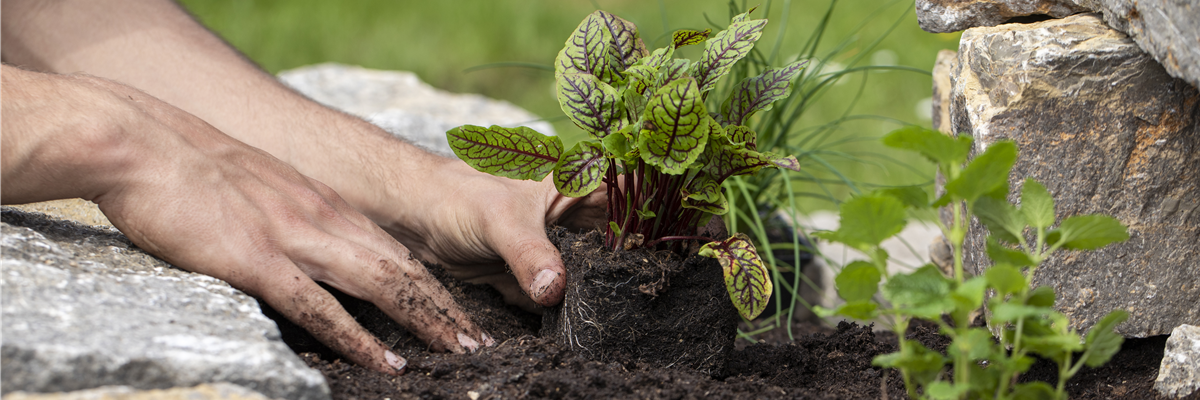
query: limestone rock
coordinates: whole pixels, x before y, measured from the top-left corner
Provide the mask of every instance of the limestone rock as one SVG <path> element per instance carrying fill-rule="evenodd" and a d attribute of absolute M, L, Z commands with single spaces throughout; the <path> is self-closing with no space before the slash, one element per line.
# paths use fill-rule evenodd
<path fill-rule="evenodd" d="M 424 83 L 412 72 L 375 70 L 329 63 L 304 67 L 282 72 L 278 76 L 282 82 L 318 102 L 363 118 L 402 138 L 438 154 L 454 157 L 445 137 L 446 131 L 462 124 L 514 126 L 527 126 L 547 135 L 554 135 L 553 126 L 538 117 L 510 103 L 474 94 L 454 94 L 436 89 Z"/>
<path fill-rule="evenodd" d="M 1015 18 L 1037 15 L 1044 15 L 1060 18 L 1089 10 L 1075 3 L 1079 0 L 916 0 L 916 12 L 919 24 L 923 30 L 935 33 L 954 32 L 974 27 L 993 26 L 1005 23 Z"/>
<path fill-rule="evenodd" d="M 1158 391 L 1164 395 L 1176 398 L 1182 398 L 1200 390 L 1200 326 L 1182 325 L 1173 330 L 1166 344 L 1164 355 L 1154 387 Z"/>
<path fill-rule="evenodd" d="M 1080 12 L 1101 12 L 1108 25 L 1130 36 L 1144 50 L 1153 56 L 1171 76 L 1183 79 L 1195 87 L 1200 88 L 1200 3 L 1188 0 L 916 0 L 916 11 L 921 28 L 933 33 L 952 32 L 974 27 L 994 26 L 1025 17 L 1047 16 L 1061 18 Z"/>
<path fill-rule="evenodd" d="M 952 88 L 949 131 L 974 135 L 977 151 L 998 140 L 1014 140 L 1021 153 L 1009 179 L 1014 195 L 1026 177 L 1041 181 L 1055 197 L 1059 219 L 1079 214 L 1102 213 L 1114 216 L 1129 227 L 1130 240 L 1090 252 L 1059 252 L 1046 261 L 1034 276 L 1034 284 L 1055 287 L 1059 309 L 1069 317 L 1076 328 L 1085 330 L 1116 307 L 1128 310 L 1132 317 L 1116 330 L 1129 338 L 1166 334 L 1180 324 L 1200 324 L 1200 94 L 1193 86 L 1172 77 L 1125 35 L 1106 26 L 1095 13 L 1044 22 L 969 29 L 962 36 Z M 975 275 L 984 270 L 983 230 L 976 222 L 967 240 L 966 263 Z"/>
<path fill-rule="evenodd" d="M 275 323 L 263 316 L 255 300 L 217 279 L 176 269 L 136 248 L 115 229 L 91 227 L 6 208 L 0 214 L 0 247 L 3 251 L 0 291 L 3 323 L 0 368 L 3 393 L 67 391 L 119 384 L 139 389 L 157 389 L 228 381 L 273 397 L 295 399 L 327 399 L 330 393 L 321 374 L 305 365 L 281 340 Z"/>
<path fill-rule="evenodd" d="M 261 394 L 237 385 L 222 382 L 211 384 L 204 384 L 189 388 L 176 388 L 160 390 L 138 390 L 128 386 L 107 386 L 70 392 L 48 393 L 38 393 L 16 392 L 5 395 L 2 400 L 270 400 Z"/>
<path fill-rule="evenodd" d="M 1127 34 L 1144 50 L 1149 53 L 1160 63 L 1170 75 L 1187 81 L 1195 87 L 1200 88 L 1200 3 L 1190 0 L 1073 0 L 1091 10 L 1102 12 L 1105 20 L 1110 26 Z"/>

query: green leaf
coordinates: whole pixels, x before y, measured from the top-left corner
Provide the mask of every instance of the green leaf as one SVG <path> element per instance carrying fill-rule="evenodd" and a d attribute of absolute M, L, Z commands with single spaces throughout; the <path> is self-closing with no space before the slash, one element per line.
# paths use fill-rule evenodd
<path fill-rule="evenodd" d="M 730 142 L 736 147 L 742 147 L 751 150 L 756 150 L 756 144 L 757 136 L 756 132 L 745 126 L 737 125 L 731 125 L 726 128 Z"/>
<path fill-rule="evenodd" d="M 706 145 L 709 125 L 703 122 L 707 116 L 695 81 L 691 79 L 682 79 L 671 83 L 656 91 L 647 106 L 645 118 L 650 129 L 643 129 L 638 144 L 643 160 L 649 164 L 659 167 L 663 172 L 676 175 L 683 173 L 689 165 L 699 157 Z"/>
<path fill-rule="evenodd" d="M 619 225 L 614 221 L 609 221 L 609 228 L 613 233 L 615 236 L 620 237 L 622 233 L 622 231 Z"/>
<path fill-rule="evenodd" d="M 758 316 L 765 308 L 772 291 L 772 283 L 767 270 L 754 248 L 748 236 L 742 233 L 737 233 L 724 241 L 708 243 L 701 247 L 699 254 L 708 257 L 717 258 L 723 268 L 726 286 L 732 301 L 743 318 L 751 320 Z"/>
<path fill-rule="evenodd" d="M 963 170 L 959 177 L 947 183 L 944 189 L 958 198 L 972 202 L 984 195 L 991 195 L 1007 187 L 1008 174 L 1017 158 L 1017 148 L 1011 141 L 1002 141 L 990 145 L 984 153 L 976 157 Z"/>
<path fill-rule="evenodd" d="M 650 55 L 639 60 L 637 64 L 646 66 L 657 70 L 667 63 L 667 61 L 672 59 L 674 50 L 673 46 L 666 47 L 654 50 Z"/>
<path fill-rule="evenodd" d="M 1059 244 L 1062 248 L 1077 250 L 1091 250 L 1103 247 L 1114 242 L 1126 241 L 1129 237 L 1126 227 L 1118 220 L 1106 215 L 1093 214 L 1091 215 L 1075 216 L 1065 219 L 1056 230 L 1058 234 L 1055 241 L 1050 244 Z"/>
<path fill-rule="evenodd" d="M 952 356 L 965 355 L 972 360 L 980 360 L 988 357 L 992 352 L 993 338 L 990 332 L 985 329 L 975 328 L 968 329 L 966 333 L 955 338 L 947 349 L 948 354 Z"/>
<path fill-rule="evenodd" d="M 929 207 L 929 195 L 922 187 L 916 186 L 905 186 L 901 187 L 883 189 L 881 192 L 901 200 L 907 207 L 915 209 L 924 209 Z"/>
<path fill-rule="evenodd" d="M 720 183 L 716 182 L 708 173 L 700 172 L 689 182 L 688 186 L 683 189 L 683 207 L 695 209 L 717 215 L 725 215 L 728 211 L 728 202 L 721 190 Z"/>
<path fill-rule="evenodd" d="M 1125 337 L 1115 332 L 1116 326 L 1125 321 L 1129 315 L 1125 310 L 1118 309 L 1112 311 L 1104 317 L 1091 328 L 1086 336 L 1086 342 L 1087 350 L 1084 356 L 1085 365 L 1093 368 L 1098 367 L 1108 362 L 1115 353 L 1119 351 Z"/>
<path fill-rule="evenodd" d="M 555 64 L 555 70 L 556 76 L 567 74 L 590 74 L 607 83 L 612 83 L 619 77 L 618 67 L 610 63 L 616 59 L 611 56 L 613 38 L 606 26 L 602 11 L 596 11 L 586 17 L 569 37 L 556 59 Z"/>
<path fill-rule="evenodd" d="M 702 31 L 687 29 L 681 29 L 672 33 L 672 38 L 673 44 L 676 48 L 705 42 L 709 37 L 711 33 L 711 29 L 706 29 Z"/>
<path fill-rule="evenodd" d="M 877 311 L 878 305 L 873 302 L 864 300 L 862 301 L 850 302 L 839 305 L 836 309 L 829 309 L 818 306 L 815 309 L 818 315 L 822 317 L 829 317 L 839 315 L 858 320 L 870 320 L 876 318 L 879 314 Z"/>
<path fill-rule="evenodd" d="M 707 42 L 705 50 L 700 61 L 695 66 L 694 76 L 696 77 L 698 86 L 703 93 L 714 88 L 718 80 L 730 71 L 733 65 L 742 58 L 749 54 L 755 43 L 760 37 L 767 20 L 760 19 L 732 23 L 726 30 L 720 32 Z"/>
<path fill-rule="evenodd" d="M 927 386 L 925 392 L 931 399 L 938 400 L 956 400 L 961 398 L 970 390 L 970 386 L 966 384 L 955 384 L 945 381 L 935 381 Z"/>
<path fill-rule="evenodd" d="M 573 73 L 559 75 L 556 79 L 556 94 L 561 107 L 564 112 L 575 124 L 588 133 L 592 138 L 602 139 L 624 128 L 628 124 L 623 118 L 623 111 L 618 90 L 589 74 Z"/>
<path fill-rule="evenodd" d="M 731 24 L 748 21 L 749 19 L 749 15 L 756 10 L 759 6 L 754 6 L 750 8 L 750 9 L 743 13 L 739 14 L 735 16 L 731 19 Z"/>
<path fill-rule="evenodd" d="M 601 183 L 609 167 L 609 160 L 605 156 L 602 146 L 594 141 L 583 141 L 578 143 L 564 154 L 554 169 L 554 183 L 559 192 L 568 197 L 580 197 L 588 194 L 597 189 Z"/>
<path fill-rule="evenodd" d="M 596 11 L 601 18 L 603 24 L 610 34 L 610 52 L 617 62 L 616 65 L 617 69 L 623 71 L 634 64 L 640 59 L 648 54 L 647 48 L 641 39 L 635 24 L 604 11 Z"/>
<path fill-rule="evenodd" d="M 935 265 L 926 265 L 909 274 L 898 274 L 890 278 L 882 289 L 883 297 L 893 304 L 897 312 L 922 318 L 938 318 L 943 314 L 954 309 L 955 305 L 951 295 L 951 281 L 944 277 Z"/>
<path fill-rule="evenodd" d="M 506 128 L 497 126 L 487 128 L 471 125 L 464 125 L 447 131 L 447 138 L 452 149 L 458 157 L 479 171 L 502 177 L 540 181 L 553 169 L 563 152 L 563 146 L 560 138 L 541 134 L 527 127 Z"/>
<path fill-rule="evenodd" d="M 1025 277 L 1018 268 L 1007 264 L 998 264 L 987 269 L 984 274 L 990 286 L 998 291 L 1001 296 L 1020 292 L 1026 288 L 1027 282 Z"/>
<path fill-rule="evenodd" d="M 894 197 L 881 195 L 868 195 L 854 198 L 843 203 L 840 208 L 840 225 L 836 234 L 839 241 L 854 246 L 877 246 L 884 240 L 899 233 L 906 225 L 904 205 Z"/>
<path fill-rule="evenodd" d="M 659 70 L 660 76 L 658 82 L 657 82 L 659 86 L 664 86 L 670 83 L 689 77 L 688 68 L 690 65 L 690 61 L 686 59 L 671 59 L 661 68 Z"/>
<path fill-rule="evenodd" d="M 1025 252 L 1011 248 L 997 241 L 992 235 L 987 238 L 986 250 L 989 258 L 999 264 L 1008 264 L 1017 267 L 1024 267 L 1033 265 L 1032 259 Z"/>
<path fill-rule="evenodd" d="M 1045 307 L 1037 307 L 1007 302 L 1002 302 L 992 307 L 992 320 L 996 322 L 1015 322 L 1021 318 L 1037 318 L 1054 312 L 1053 308 Z"/>
<path fill-rule="evenodd" d="M 972 138 L 968 135 L 960 135 L 956 138 L 947 135 L 940 132 L 915 125 L 911 125 L 896 130 L 884 136 L 883 143 L 890 147 L 918 152 L 925 157 L 936 164 L 953 165 L 958 165 L 966 161 L 969 154 Z"/>
<path fill-rule="evenodd" d="M 977 199 L 972 205 L 972 211 L 979 221 L 985 225 L 993 236 L 1010 243 L 1019 243 L 1025 226 L 1023 218 L 1019 211 L 1005 200 L 985 196 Z"/>
<path fill-rule="evenodd" d="M 758 76 L 747 78 L 734 87 L 732 94 L 722 107 L 722 114 L 728 125 L 744 125 L 751 116 L 755 113 L 769 110 L 774 102 L 788 96 L 791 83 L 800 73 L 807 61 L 798 61 L 781 68 L 767 70 Z"/>
<path fill-rule="evenodd" d="M 631 134 L 633 130 L 634 126 L 628 126 L 616 133 L 607 136 L 600 141 L 605 149 L 616 158 L 626 161 L 631 161 L 630 156 L 634 149 L 631 142 L 632 141 Z"/>
<path fill-rule="evenodd" d="M 1049 308 L 1054 306 L 1056 299 L 1055 292 L 1052 286 L 1040 286 L 1033 289 L 1028 295 L 1026 302 L 1027 305 L 1038 307 L 1044 307 Z"/>
<path fill-rule="evenodd" d="M 836 287 L 841 298 L 849 302 L 862 301 L 869 300 L 877 292 L 881 276 L 879 269 L 873 264 L 863 261 L 854 261 L 842 269 L 835 278 Z"/>
<path fill-rule="evenodd" d="M 1035 381 L 1036 382 L 1021 383 L 1014 386 L 1011 398 L 1025 400 L 1052 400 L 1057 398 L 1056 393 L 1051 385 L 1045 382 Z"/>
<path fill-rule="evenodd" d="M 877 356 L 872 361 L 872 365 L 903 370 L 909 373 L 912 379 L 919 383 L 929 382 L 935 379 L 941 372 L 947 360 L 940 354 L 930 350 L 916 341 L 904 341 L 901 347 L 901 351 Z"/>
<path fill-rule="evenodd" d="M 1055 220 L 1055 207 L 1053 198 L 1045 187 L 1038 182 L 1032 179 L 1026 179 L 1022 188 L 1021 207 L 1021 211 L 1024 216 L 1027 223 L 1037 229 L 1042 229 L 1047 228 L 1053 224 Z"/>
<path fill-rule="evenodd" d="M 1027 328 L 1025 333 L 1022 338 L 1023 347 L 1030 352 L 1037 354 L 1045 358 L 1058 359 L 1067 353 L 1072 353 L 1083 349 L 1083 345 L 1079 336 L 1073 333 L 1059 333 L 1046 329 L 1032 329 L 1038 326 L 1041 321 L 1037 320 L 1026 320 L 1025 325 Z M 1032 332 L 1039 332 L 1042 334 L 1035 334 Z"/>
<path fill-rule="evenodd" d="M 953 296 L 960 311 L 970 311 L 978 309 L 982 305 L 987 285 L 987 280 L 983 277 L 973 277 L 954 289 Z"/>

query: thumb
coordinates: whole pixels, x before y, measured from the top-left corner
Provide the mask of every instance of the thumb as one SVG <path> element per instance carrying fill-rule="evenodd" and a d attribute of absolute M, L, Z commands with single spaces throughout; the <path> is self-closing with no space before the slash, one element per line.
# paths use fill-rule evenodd
<path fill-rule="evenodd" d="M 512 232 L 504 232 L 490 236 L 500 241 L 493 246 L 508 263 L 522 290 L 537 304 L 548 307 L 556 305 L 562 301 L 566 282 L 566 271 L 558 251 L 549 241 L 543 227 L 537 226 L 531 229 L 522 229 L 516 235 Z"/>

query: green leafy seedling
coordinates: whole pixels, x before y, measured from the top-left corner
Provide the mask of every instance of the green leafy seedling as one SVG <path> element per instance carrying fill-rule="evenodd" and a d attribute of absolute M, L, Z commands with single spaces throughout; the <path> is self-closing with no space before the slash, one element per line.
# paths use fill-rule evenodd
<path fill-rule="evenodd" d="M 797 158 L 756 151 L 756 133 L 747 126 L 751 117 L 788 95 L 791 82 L 801 73 L 804 62 L 793 63 L 738 82 L 719 110 L 708 110 L 704 103 L 717 84 L 753 47 L 768 21 L 750 18 L 752 10 L 734 17 L 727 29 L 718 32 L 689 30 L 673 32 L 671 45 L 649 52 L 633 23 L 601 10 L 591 14 L 573 31 L 555 60 L 556 96 L 566 116 L 587 133 L 589 138 L 566 150 L 560 140 L 526 128 L 484 127 L 465 125 L 446 132 L 454 154 L 480 171 L 515 179 L 541 180 L 550 174 L 560 194 L 579 198 L 604 186 L 608 199 L 606 245 L 616 251 L 626 246 L 628 237 L 643 237 L 642 245 L 684 251 L 688 240 L 706 241 L 698 253 L 720 260 L 731 300 L 743 317 L 751 320 L 763 311 L 773 289 L 767 269 L 746 235 L 737 235 L 718 241 L 698 236 L 702 220 L 727 213 L 729 205 L 720 187 L 730 177 L 755 173 L 765 168 L 799 169 Z M 699 61 L 673 58 L 677 47 L 704 44 Z"/>
<path fill-rule="evenodd" d="M 906 127 L 883 137 L 884 145 L 917 152 L 936 164 L 940 173 L 946 178 L 945 193 L 931 204 L 923 187 L 895 188 L 866 194 L 842 203 L 839 230 L 816 235 L 862 250 L 870 258 L 849 263 L 835 278 L 838 294 L 847 302 L 835 309 L 817 309 L 824 316 L 838 315 L 861 319 L 891 317 L 895 331 L 904 332 L 913 318 L 934 322 L 952 341 L 945 357 L 899 335 L 900 351 L 876 357 L 873 364 L 900 370 L 911 399 L 935 399 L 998 398 L 1003 399 L 1065 399 L 1065 383 L 1083 366 L 1096 367 L 1110 360 L 1124 339 L 1113 330 L 1129 316 L 1124 310 L 1114 310 L 1093 326 L 1084 339 L 1071 328 L 1066 316 L 1054 310 L 1054 290 L 1049 287 L 1031 288 L 1031 273 L 1058 249 L 1090 250 L 1128 239 L 1127 229 L 1118 220 L 1102 214 L 1065 217 L 1055 228 L 1057 217 L 1053 198 L 1045 186 L 1031 179 L 1022 183 L 1019 206 L 1008 202 L 1010 171 L 1019 153 L 1012 142 L 994 143 L 968 162 L 972 142 L 969 136 L 952 137 L 920 127 Z M 888 257 L 879 244 L 902 230 L 911 214 L 938 221 L 954 252 L 953 277 L 930 264 L 911 272 L 889 275 L 886 268 Z M 993 263 L 980 277 L 967 278 L 963 272 L 963 242 L 972 216 L 987 230 L 986 253 Z M 1033 354 L 1057 362 L 1059 369 L 1057 388 L 1043 382 L 1014 384 L 1016 375 L 1029 370 Z M 971 317 L 984 303 L 989 292 L 987 325 L 999 329 L 999 341 L 984 327 L 971 327 Z M 950 208 L 951 224 L 943 225 L 937 215 L 940 207 Z M 880 285 L 884 303 L 875 303 L 875 285 Z M 954 371 L 949 377 L 941 372 L 948 362 Z"/>

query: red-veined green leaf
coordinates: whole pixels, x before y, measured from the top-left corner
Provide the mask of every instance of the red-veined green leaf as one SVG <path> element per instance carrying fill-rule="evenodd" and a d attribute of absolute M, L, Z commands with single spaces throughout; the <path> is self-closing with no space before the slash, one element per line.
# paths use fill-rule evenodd
<path fill-rule="evenodd" d="M 728 125 L 742 125 L 756 112 L 770 110 L 774 101 L 787 97 L 791 83 L 799 74 L 807 61 L 798 61 L 781 68 L 768 70 L 757 76 L 748 78 L 739 83 L 734 89 L 733 93 L 723 106 L 723 113 Z"/>
<path fill-rule="evenodd" d="M 672 59 L 674 48 L 673 46 L 666 47 L 657 49 L 650 53 L 650 55 L 639 60 L 637 64 L 656 69 L 661 68 L 668 60 Z"/>
<path fill-rule="evenodd" d="M 671 83 L 655 92 L 647 105 L 645 119 L 649 129 L 643 129 L 639 137 L 638 146 L 643 160 L 669 174 L 680 174 L 701 155 L 706 145 L 709 125 L 704 122 L 706 115 L 701 97 L 694 80 L 686 78 Z"/>
<path fill-rule="evenodd" d="M 699 254 L 708 257 L 717 258 L 723 268 L 726 285 L 732 301 L 743 318 L 750 320 L 758 316 L 764 309 L 773 289 L 771 280 L 766 269 L 749 239 L 745 234 L 739 233 L 721 242 L 711 242 L 701 247 Z"/>
<path fill-rule="evenodd" d="M 563 146 L 560 138 L 541 134 L 527 127 L 506 128 L 498 126 L 487 128 L 470 125 L 465 125 L 447 131 L 447 138 L 454 153 L 461 159 L 478 170 L 494 175 L 516 179 L 541 180 L 551 171 L 562 155 Z"/>
<path fill-rule="evenodd" d="M 702 43 L 707 40 L 711 33 L 711 29 L 706 29 L 702 31 L 687 29 L 683 29 L 673 32 L 672 36 L 673 44 L 676 48 L 691 45 Z"/>
<path fill-rule="evenodd" d="M 648 54 L 647 48 L 641 39 L 635 24 L 604 11 L 597 11 L 604 25 L 610 34 L 611 42 L 611 52 L 618 63 L 617 68 L 623 71 Z"/>
<path fill-rule="evenodd" d="M 661 76 L 660 77 L 659 85 L 665 86 L 670 83 L 688 76 L 688 68 L 690 61 L 686 59 L 670 59 L 659 71 Z"/>
<path fill-rule="evenodd" d="M 619 94 L 616 89 L 588 74 L 564 74 L 557 77 L 557 96 L 563 111 L 578 126 L 595 138 L 602 139 L 621 129 L 627 124 L 623 118 Z"/>
<path fill-rule="evenodd" d="M 615 57 L 610 58 L 612 36 L 607 28 L 601 11 L 596 11 L 585 18 L 572 33 L 567 40 L 564 47 L 559 53 L 555 62 L 556 76 L 566 74 L 577 74 L 581 73 L 594 75 L 604 82 L 613 82 L 619 75 L 613 62 Z"/>
<path fill-rule="evenodd" d="M 743 147 L 752 150 L 756 150 L 757 133 L 748 127 L 740 125 L 731 125 L 726 128 L 726 131 L 730 141 L 736 146 Z"/>
<path fill-rule="evenodd" d="M 697 84 L 701 91 L 708 91 L 715 87 L 717 81 L 727 73 L 737 61 L 749 54 L 755 43 L 761 35 L 767 20 L 760 19 L 732 23 L 727 30 L 722 31 L 708 41 L 700 62 L 695 65 L 694 75 L 697 80 Z"/>
<path fill-rule="evenodd" d="M 579 197 L 589 194 L 599 186 L 609 166 L 609 162 L 600 143 L 593 141 L 584 141 L 578 143 L 563 155 L 554 170 L 554 183 L 560 194 L 570 197 Z"/>
<path fill-rule="evenodd" d="M 737 15 L 731 19 L 731 24 L 741 22 L 747 21 L 749 19 L 749 15 L 756 10 L 758 6 L 754 6 L 745 12 Z"/>
<path fill-rule="evenodd" d="M 728 211 L 728 202 L 721 190 L 720 183 L 716 182 L 713 178 L 706 173 L 700 171 L 682 191 L 683 197 L 683 207 L 695 209 L 717 215 L 725 215 Z"/>

